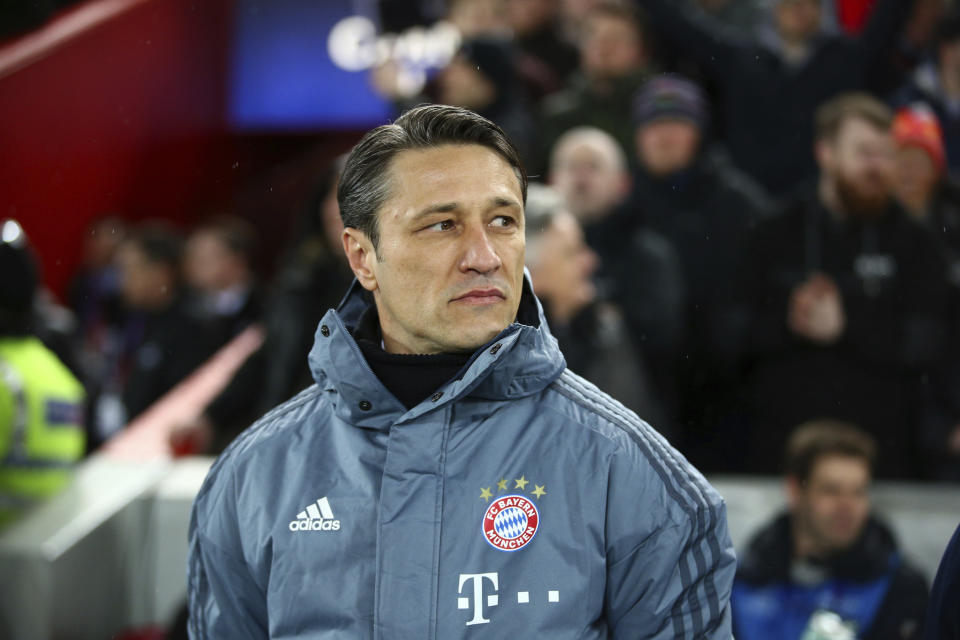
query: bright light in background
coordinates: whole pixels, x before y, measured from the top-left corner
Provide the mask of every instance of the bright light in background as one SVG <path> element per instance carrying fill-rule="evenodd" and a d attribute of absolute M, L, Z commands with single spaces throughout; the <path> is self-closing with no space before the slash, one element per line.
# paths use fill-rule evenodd
<path fill-rule="evenodd" d="M 350 0 L 238 0 L 235 18 L 230 91 L 230 121 L 236 128 L 246 130 L 309 130 L 339 128 L 365 128 L 384 123 L 394 116 L 394 106 L 372 90 L 370 79 L 371 70 L 386 64 L 391 65 L 396 91 L 401 94 L 414 95 L 422 89 L 430 72 L 447 64 L 459 45 L 460 37 L 455 28 L 447 23 L 438 23 L 429 28 L 413 27 L 397 34 L 379 34 L 373 16 L 356 15 Z"/>
<path fill-rule="evenodd" d="M 25 238 L 22 228 L 19 223 L 14 220 L 10 219 L 3 222 L 2 229 L 0 229 L 0 239 L 3 243 L 12 245 L 18 248 L 23 245 Z"/>

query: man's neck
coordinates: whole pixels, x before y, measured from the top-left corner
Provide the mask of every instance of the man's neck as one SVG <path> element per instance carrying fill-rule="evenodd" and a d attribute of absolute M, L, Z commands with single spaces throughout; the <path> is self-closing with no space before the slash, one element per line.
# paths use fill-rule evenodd
<path fill-rule="evenodd" d="M 425 354 L 395 353 L 384 348 L 386 341 L 381 330 L 375 307 L 371 307 L 361 318 L 353 333 L 355 339 L 372 371 L 384 386 L 409 410 L 424 400 L 454 377 L 468 362 L 472 354 L 449 354 L 445 353 Z"/>

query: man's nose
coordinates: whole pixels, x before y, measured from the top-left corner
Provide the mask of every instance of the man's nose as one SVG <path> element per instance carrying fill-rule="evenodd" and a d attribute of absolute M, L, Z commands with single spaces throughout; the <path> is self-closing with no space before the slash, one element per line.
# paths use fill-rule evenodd
<path fill-rule="evenodd" d="M 464 245 L 461 263 L 461 270 L 466 271 L 470 270 L 485 274 L 497 270 L 501 265 L 501 260 L 484 226 L 479 226 L 475 228 L 471 227 L 464 236 Z"/>

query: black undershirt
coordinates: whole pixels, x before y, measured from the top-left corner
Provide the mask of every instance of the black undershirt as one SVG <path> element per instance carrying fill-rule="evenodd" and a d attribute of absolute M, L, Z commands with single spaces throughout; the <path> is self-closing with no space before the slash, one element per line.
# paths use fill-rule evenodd
<path fill-rule="evenodd" d="M 381 383 L 409 410 L 430 396 L 438 389 L 452 379 L 462 370 L 473 354 L 468 353 L 412 354 L 394 354 L 386 352 L 381 346 L 382 340 L 378 316 L 375 308 L 371 307 L 362 315 L 353 335 L 367 362 Z"/>

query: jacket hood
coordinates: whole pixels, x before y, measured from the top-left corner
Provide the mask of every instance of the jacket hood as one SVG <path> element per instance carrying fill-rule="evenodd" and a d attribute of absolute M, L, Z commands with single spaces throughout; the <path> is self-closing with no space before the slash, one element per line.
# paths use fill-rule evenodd
<path fill-rule="evenodd" d="M 431 397 L 408 411 L 383 385 L 370 368 L 352 334 L 364 312 L 374 304 L 372 296 L 355 280 L 337 309 L 328 311 L 319 323 L 309 361 L 311 372 L 321 390 L 330 394 L 338 416 L 356 426 L 384 429 L 395 423 L 409 420 L 467 396 L 490 401 L 509 400 L 539 393 L 558 377 L 567 366 L 555 339 L 550 333 L 542 306 L 533 293 L 529 273 L 525 272 L 517 319 L 492 340 L 475 351 L 463 370 Z"/>
<path fill-rule="evenodd" d="M 861 535 L 851 548 L 816 562 L 829 570 L 834 577 L 857 581 L 872 580 L 887 572 L 899 559 L 896 542 L 888 526 L 872 515 L 868 520 Z M 746 551 L 741 558 L 738 577 L 748 583 L 761 584 L 789 579 L 793 547 L 792 533 L 789 513 L 783 513 L 756 534 L 751 540 Z"/>

